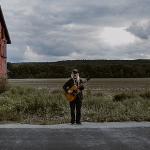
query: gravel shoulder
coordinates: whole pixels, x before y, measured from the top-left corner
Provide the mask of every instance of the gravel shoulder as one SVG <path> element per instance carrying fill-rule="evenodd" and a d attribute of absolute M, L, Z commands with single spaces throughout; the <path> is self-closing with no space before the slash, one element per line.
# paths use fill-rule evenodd
<path fill-rule="evenodd" d="M 102 123 L 86 122 L 82 122 L 82 125 L 76 125 L 64 124 L 48 125 L 38 125 L 22 124 L 2 124 L 1 123 L 0 128 L 45 128 L 58 129 L 56 128 L 60 129 L 63 128 L 61 129 L 75 128 L 73 129 L 78 128 L 128 128 L 133 127 L 131 128 L 136 127 L 150 127 L 150 122 L 136 122 L 132 121 L 134 122 L 106 122 Z"/>

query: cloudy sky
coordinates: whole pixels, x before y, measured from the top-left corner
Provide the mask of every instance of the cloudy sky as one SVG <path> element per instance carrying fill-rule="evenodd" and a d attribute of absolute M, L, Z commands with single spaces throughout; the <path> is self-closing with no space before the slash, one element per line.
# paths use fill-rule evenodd
<path fill-rule="evenodd" d="M 123 60 L 140 59 L 150 59 L 150 0 L 85 0 L 1 0 L 0 3 L 11 40 L 12 44 L 7 46 L 7 61 L 14 62 L 49 62 L 62 60 L 103 59 L 114 60 L 119 59 Z"/>

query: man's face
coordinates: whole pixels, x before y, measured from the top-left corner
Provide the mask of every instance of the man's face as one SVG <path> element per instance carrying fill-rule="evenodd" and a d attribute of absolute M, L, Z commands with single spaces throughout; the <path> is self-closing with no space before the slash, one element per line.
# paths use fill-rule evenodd
<path fill-rule="evenodd" d="M 78 73 L 74 72 L 73 73 L 73 78 L 77 79 Z"/>

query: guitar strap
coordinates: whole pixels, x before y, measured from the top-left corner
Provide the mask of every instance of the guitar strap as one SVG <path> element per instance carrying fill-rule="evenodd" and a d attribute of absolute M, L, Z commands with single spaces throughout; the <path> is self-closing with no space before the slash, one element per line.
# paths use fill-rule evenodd
<path fill-rule="evenodd" d="M 74 81 L 74 85 L 76 85 L 76 81 L 77 80 L 73 79 Z"/>
<path fill-rule="evenodd" d="M 74 79 L 74 85 L 78 87 L 80 84 L 80 78 L 78 81 Z M 73 98 L 76 99 L 76 97 L 79 97 L 79 95 L 77 95 Z M 79 90 L 78 88 L 79 92 L 81 91 Z"/>
<path fill-rule="evenodd" d="M 80 84 L 80 78 L 78 81 L 78 87 Z"/>

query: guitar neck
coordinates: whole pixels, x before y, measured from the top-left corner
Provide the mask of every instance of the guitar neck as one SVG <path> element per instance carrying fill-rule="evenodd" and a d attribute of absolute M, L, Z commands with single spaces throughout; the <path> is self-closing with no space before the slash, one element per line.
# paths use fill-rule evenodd
<path fill-rule="evenodd" d="M 89 80 L 86 79 L 83 83 L 83 84 Z M 75 89 L 76 90 L 80 88 L 80 85 Z"/>

